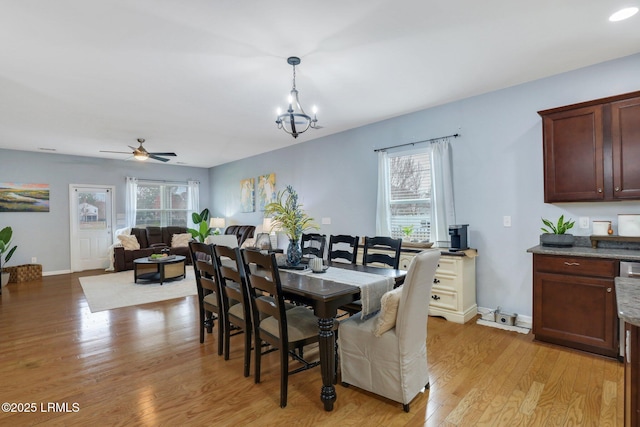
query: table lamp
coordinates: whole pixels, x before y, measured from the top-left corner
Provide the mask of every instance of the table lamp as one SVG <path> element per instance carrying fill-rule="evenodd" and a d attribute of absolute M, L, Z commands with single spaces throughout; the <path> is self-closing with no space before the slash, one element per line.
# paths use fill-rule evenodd
<path fill-rule="evenodd" d="M 268 217 L 263 219 L 263 232 L 268 233 L 269 233 L 270 241 L 272 249 L 276 249 L 277 247 L 277 239 L 276 230 L 273 224 L 272 218 L 268 218 Z"/>
<path fill-rule="evenodd" d="M 210 219 L 210 226 L 211 228 L 215 228 L 215 230 L 213 234 L 218 235 L 220 234 L 220 228 L 224 228 L 225 226 L 225 219 L 223 218 L 216 217 Z"/>

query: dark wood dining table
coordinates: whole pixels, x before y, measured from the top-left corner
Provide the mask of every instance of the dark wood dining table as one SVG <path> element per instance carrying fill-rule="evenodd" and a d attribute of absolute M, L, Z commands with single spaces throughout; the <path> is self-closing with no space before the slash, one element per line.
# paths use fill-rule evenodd
<path fill-rule="evenodd" d="M 354 301 L 360 297 L 360 287 L 324 279 L 318 275 L 297 274 L 283 269 L 279 269 L 283 292 L 286 297 L 292 300 L 306 304 L 313 308 L 314 314 L 318 317 L 319 337 L 319 352 L 322 380 L 323 384 L 320 397 L 326 411 L 331 411 L 336 400 L 335 381 L 335 341 L 334 326 L 338 308 Z M 341 263 L 336 262 L 328 264 L 328 266 L 337 268 L 374 274 L 393 278 L 397 285 L 402 284 L 407 272 L 403 270 Z"/>

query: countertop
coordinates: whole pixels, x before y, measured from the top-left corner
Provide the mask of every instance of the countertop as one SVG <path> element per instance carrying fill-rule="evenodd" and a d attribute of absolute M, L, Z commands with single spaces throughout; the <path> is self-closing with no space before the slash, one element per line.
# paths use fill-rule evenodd
<path fill-rule="evenodd" d="M 640 249 L 607 248 L 607 247 L 593 249 L 589 246 L 575 246 L 566 248 L 546 247 L 539 245 L 527 249 L 527 252 L 536 254 L 551 255 L 573 256 L 597 258 L 602 258 L 633 261 L 640 261 Z"/>
<path fill-rule="evenodd" d="M 618 314 L 619 318 L 630 324 L 640 327 L 640 279 L 617 277 L 615 280 L 615 284 Z"/>

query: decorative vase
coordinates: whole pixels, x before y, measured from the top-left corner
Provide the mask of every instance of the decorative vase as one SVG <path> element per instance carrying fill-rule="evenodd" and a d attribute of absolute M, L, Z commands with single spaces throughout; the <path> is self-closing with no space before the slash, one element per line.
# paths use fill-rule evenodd
<path fill-rule="evenodd" d="M 540 235 L 540 242 L 542 246 L 551 247 L 572 247 L 574 242 L 574 236 L 571 234 L 561 234 L 545 233 Z"/>
<path fill-rule="evenodd" d="M 287 250 L 287 263 L 292 266 L 296 266 L 301 263 L 302 255 L 302 251 L 299 244 L 299 239 L 290 239 L 289 244 Z"/>

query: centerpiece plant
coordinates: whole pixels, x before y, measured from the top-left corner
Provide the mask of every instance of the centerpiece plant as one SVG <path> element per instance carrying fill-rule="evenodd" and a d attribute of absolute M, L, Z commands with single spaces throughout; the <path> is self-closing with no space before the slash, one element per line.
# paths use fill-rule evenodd
<path fill-rule="evenodd" d="M 566 232 L 572 228 L 576 222 L 569 219 L 565 221 L 564 215 L 561 215 L 555 223 L 547 219 L 542 218 L 542 222 L 547 227 L 540 227 L 544 234 L 540 235 L 540 241 L 543 246 L 560 247 L 568 247 L 573 246 L 574 236 Z"/>
<path fill-rule="evenodd" d="M 192 221 L 197 228 L 198 229 L 188 228 L 188 232 L 192 235 L 192 237 L 200 242 L 204 243 L 208 236 L 212 234 L 212 230 L 209 226 L 209 210 L 206 208 L 199 213 L 195 212 L 192 213 Z"/>
<path fill-rule="evenodd" d="M 300 245 L 300 240 L 303 232 L 310 230 L 319 228 L 315 223 L 313 218 L 309 217 L 303 209 L 298 200 L 298 195 L 291 184 L 277 194 L 276 201 L 270 203 L 265 206 L 265 216 L 272 217 L 272 224 L 273 228 L 283 230 L 289 239 L 289 244 L 287 250 L 287 261 L 289 265 L 295 266 L 300 263 L 302 256 Z"/>

